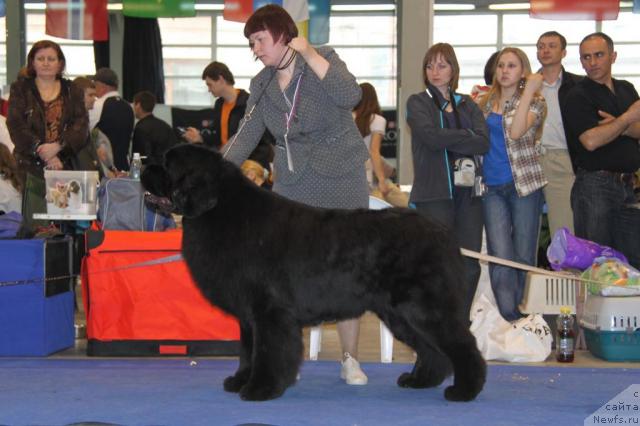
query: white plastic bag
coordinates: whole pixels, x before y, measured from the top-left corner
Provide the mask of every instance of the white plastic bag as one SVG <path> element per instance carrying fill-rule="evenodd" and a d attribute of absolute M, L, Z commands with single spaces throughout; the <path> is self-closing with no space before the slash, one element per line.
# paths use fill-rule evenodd
<path fill-rule="evenodd" d="M 479 296 L 474 305 L 472 324 L 470 329 L 476 339 L 478 347 L 485 360 L 491 360 L 513 362 L 542 362 L 550 355 L 553 338 L 548 325 L 540 314 L 531 315 L 511 323 L 503 319 L 495 305 L 483 294 Z"/>

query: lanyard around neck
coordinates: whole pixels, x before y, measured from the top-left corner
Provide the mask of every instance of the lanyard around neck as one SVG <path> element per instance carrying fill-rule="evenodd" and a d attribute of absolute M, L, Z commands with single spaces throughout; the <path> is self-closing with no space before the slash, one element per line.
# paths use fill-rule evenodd
<path fill-rule="evenodd" d="M 297 104 L 299 99 L 299 94 L 300 84 L 302 79 L 302 75 L 301 73 L 297 80 L 292 103 L 290 103 L 290 109 L 289 113 L 285 113 L 286 132 L 288 133 L 291 125 L 291 122 L 295 114 L 297 108 Z M 289 103 L 288 100 L 285 94 L 285 99 L 287 99 L 287 103 Z"/>
<path fill-rule="evenodd" d="M 299 91 L 302 78 L 302 74 L 300 74 L 297 81 L 294 93 L 293 100 L 289 113 L 285 113 L 285 125 L 286 127 L 284 137 L 285 147 L 287 158 L 287 162 L 288 168 L 290 172 L 294 172 L 293 163 L 289 147 L 288 140 L 288 136 L 289 130 L 291 126 L 291 122 L 296 114 L 296 110 L 299 98 Z M 285 97 L 286 100 L 286 94 Z"/>

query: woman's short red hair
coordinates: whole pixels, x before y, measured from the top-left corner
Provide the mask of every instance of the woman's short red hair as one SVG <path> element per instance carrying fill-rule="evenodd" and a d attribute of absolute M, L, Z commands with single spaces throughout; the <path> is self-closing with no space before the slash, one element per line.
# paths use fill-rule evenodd
<path fill-rule="evenodd" d="M 247 21 L 244 28 L 244 36 L 248 39 L 250 35 L 260 31 L 269 31 L 274 41 L 277 42 L 284 36 L 284 43 L 288 44 L 293 38 L 298 36 L 298 30 L 294 21 L 285 9 L 277 5 L 269 4 L 256 10 Z"/>

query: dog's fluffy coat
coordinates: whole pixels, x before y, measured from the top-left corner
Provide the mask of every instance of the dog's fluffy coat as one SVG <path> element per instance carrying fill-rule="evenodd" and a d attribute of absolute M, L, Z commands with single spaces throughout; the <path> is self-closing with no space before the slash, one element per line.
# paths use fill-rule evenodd
<path fill-rule="evenodd" d="M 453 370 L 455 383 L 444 390 L 448 400 L 471 400 L 482 390 L 487 370 L 461 308 L 463 267 L 459 250 L 446 229 L 407 209 L 355 210 L 319 209 L 297 203 L 257 187 L 242 175 L 236 166 L 224 160 L 218 153 L 201 146 L 181 145 L 167 152 L 164 166 L 149 166 L 142 175 L 143 185 L 153 194 L 170 198 L 177 212 L 183 215 L 183 255 L 196 283 L 209 301 L 238 318 L 241 329 L 241 351 L 238 371 L 223 382 L 225 390 L 239 393 L 244 400 L 264 400 L 278 397 L 295 381 L 303 355 L 302 327 L 326 321 L 360 317 L 366 310 L 376 313 L 396 337 L 417 351 L 417 360 L 411 372 L 398 377 L 398 386 L 421 388 L 438 386 Z"/>

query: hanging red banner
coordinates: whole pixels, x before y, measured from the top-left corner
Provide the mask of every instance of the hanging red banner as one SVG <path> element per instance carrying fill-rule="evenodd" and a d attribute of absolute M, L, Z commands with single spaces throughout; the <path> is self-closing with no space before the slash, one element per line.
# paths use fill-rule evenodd
<path fill-rule="evenodd" d="M 530 0 L 530 17 L 538 19 L 559 20 L 595 20 L 599 21 L 606 20 L 616 20 L 619 14 L 620 4 L 620 0 Z"/>
<path fill-rule="evenodd" d="M 45 33 L 51 36 L 74 40 L 87 40 L 104 41 L 109 39 L 107 0 L 46 0 L 46 10 L 45 14 L 46 18 Z"/>
<path fill-rule="evenodd" d="M 240 22 L 246 22 L 253 12 L 254 10 L 254 4 L 253 0 L 224 0 L 223 18 L 226 20 Z"/>

